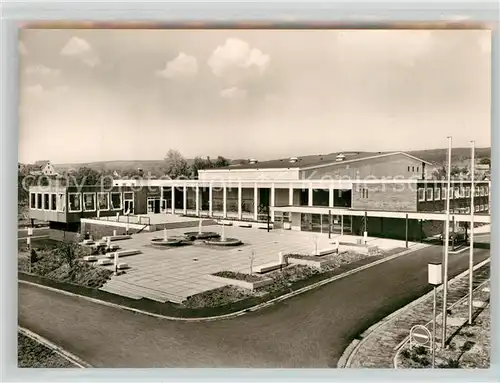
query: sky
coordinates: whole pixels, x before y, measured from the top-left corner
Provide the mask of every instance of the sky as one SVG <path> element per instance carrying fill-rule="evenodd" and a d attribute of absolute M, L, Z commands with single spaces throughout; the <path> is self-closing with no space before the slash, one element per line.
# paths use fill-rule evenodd
<path fill-rule="evenodd" d="M 50 159 L 53 163 L 72 163 L 96 161 L 162 159 L 169 149 L 177 149 L 187 158 L 198 156 L 268 159 L 343 151 L 390 151 L 447 148 L 447 136 L 453 135 L 453 146 L 469 146 L 472 139 L 478 147 L 490 146 L 491 82 L 491 32 L 486 30 L 127 30 L 27 29 L 21 31 L 19 46 L 20 59 L 19 160 L 24 163 Z"/>

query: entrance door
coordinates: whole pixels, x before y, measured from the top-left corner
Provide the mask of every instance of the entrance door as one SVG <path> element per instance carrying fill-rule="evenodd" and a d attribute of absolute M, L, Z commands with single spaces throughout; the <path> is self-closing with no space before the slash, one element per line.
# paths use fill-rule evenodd
<path fill-rule="evenodd" d="M 134 201 L 132 200 L 125 200 L 124 203 L 124 212 L 126 213 L 133 214 L 134 212 Z"/>
<path fill-rule="evenodd" d="M 154 202 L 154 213 L 156 214 L 160 213 L 161 209 L 160 210 L 161 206 L 160 199 L 155 199 Z"/>

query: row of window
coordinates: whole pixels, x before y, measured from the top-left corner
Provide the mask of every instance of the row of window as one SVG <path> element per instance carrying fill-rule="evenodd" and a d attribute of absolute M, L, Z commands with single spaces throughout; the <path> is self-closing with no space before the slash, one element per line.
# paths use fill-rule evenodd
<path fill-rule="evenodd" d="M 418 201 L 420 202 L 427 201 L 446 200 L 447 196 L 447 188 L 418 188 Z M 469 186 L 463 187 L 465 186 L 450 188 L 450 199 L 467 198 L 471 198 L 471 187 Z M 476 186 L 474 196 L 489 196 L 489 186 Z"/>
<path fill-rule="evenodd" d="M 122 192 L 99 192 L 95 193 L 91 192 L 86 192 L 82 193 L 68 193 L 68 212 L 79 212 L 84 211 L 89 212 L 99 210 L 99 211 L 118 210 L 122 209 Z M 62 193 L 30 193 L 30 209 L 64 212 L 66 209 L 66 196 Z M 134 197 L 133 192 L 123 192 L 123 200 L 133 200 Z"/>
<path fill-rule="evenodd" d="M 470 214 L 470 206 L 465 206 L 467 207 L 459 208 L 450 208 L 450 213 L 453 214 Z M 475 205 L 475 212 L 480 212 L 489 211 L 489 205 L 487 204 L 481 204 L 479 205 Z"/>
<path fill-rule="evenodd" d="M 414 171 L 419 172 L 419 167 L 417 166 L 418 167 L 412 166 L 408 166 L 408 172 L 416 172 Z"/>

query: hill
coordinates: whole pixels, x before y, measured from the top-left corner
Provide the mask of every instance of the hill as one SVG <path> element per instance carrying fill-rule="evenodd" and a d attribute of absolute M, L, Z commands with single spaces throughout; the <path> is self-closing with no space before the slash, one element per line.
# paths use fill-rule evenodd
<path fill-rule="evenodd" d="M 407 153 L 430 162 L 436 165 L 444 165 L 447 163 L 448 149 L 433 149 L 429 150 L 425 150 L 411 151 L 407 152 Z M 457 166 L 466 165 L 466 163 L 471 157 L 471 148 L 452 148 L 452 164 Z M 491 148 L 476 148 L 476 154 L 475 152 L 476 159 L 483 158 L 491 158 Z"/>
<path fill-rule="evenodd" d="M 83 163 L 75 163 L 57 164 L 54 166 L 58 169 L 68 170 L 69 169 L 77 169 L 83 167 L 87 167 L 99 171 L 115 171 L 119 172 L 134 170 L 140 168 L 146 173 L 150 171 L 153 173 L 161 171 L 165 160 L 116 160 L 114 161 L 103 161 Z M 188 166 L 193 163 L 193 159 L 186 159 Z"/>

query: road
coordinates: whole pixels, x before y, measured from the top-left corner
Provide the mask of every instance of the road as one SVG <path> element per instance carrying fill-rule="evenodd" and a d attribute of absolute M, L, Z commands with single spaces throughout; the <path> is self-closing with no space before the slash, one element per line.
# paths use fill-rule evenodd
<path fill-rule="evenodd" d="M 19 283 L 19 324 L 63 347 L 95 367 L 276 367 L 334 367 L 352 338 L 387 315 L 430 290 L 427 284 L 427 262 L 441 258 L 442 247 L 431 247 L 380 264 L 262 310 L 232 319 L 209 322 L 179 322 L 156 318 L 110 307 Z M 450 279 L 468 268 L 468 251 L 455 255 L 450 255 L 449 266 Z M 477 249 L 475 253 L 476 264 L 489 257 L 489 250 Z"/>

